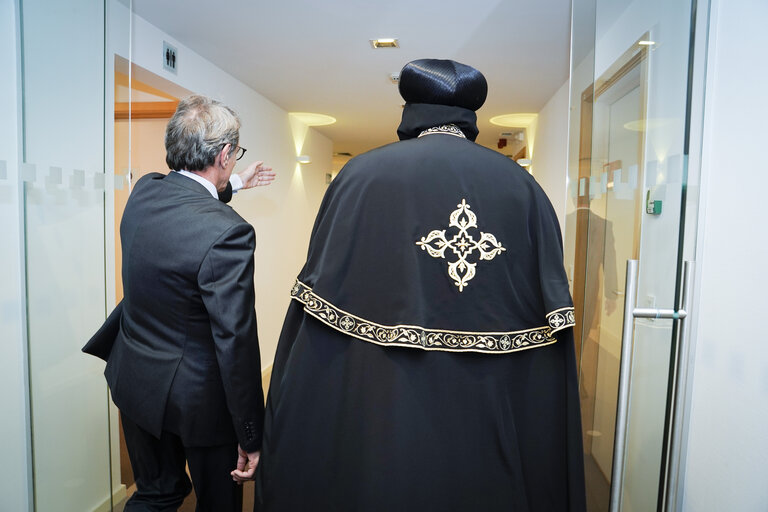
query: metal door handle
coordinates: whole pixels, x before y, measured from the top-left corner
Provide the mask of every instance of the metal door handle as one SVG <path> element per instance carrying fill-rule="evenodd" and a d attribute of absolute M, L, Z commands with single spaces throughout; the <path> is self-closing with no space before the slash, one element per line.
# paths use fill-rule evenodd
<path fill-rule="evenodd" d="M 634 308 L 631 315 L 635 318 L 671 319 L 684 319 L 687 315 L 687 311 L 683 309 L 676 310 L 668 309 L 638 308 Z"/>
<path fill-rule="evenodd" d="M 688 352 L 685 337 L 685 324 L 683 320 L 687 317 L 693 269 L 693 262 L 686 260 L 683 271 L 683 289 L 679 309 L 636 308 L 637 292 L 638 260 L 628 260 L 627 264 L 620 367 L 613 462 L 609 508 L 609 512 L 618 512 L 621 507 L 623 492 L 623 481 L 626 458 L 626 447 L 633 352 L 634 352 L 633 322 L 634 318 L 649 318 L 681 320 L 679 343 L 677 354 L 677 367 L 673 408 L 673 420 L 670 436 L 670 456 L 667 469 L 667 490 L 669 490 L 670 482 L 676 475 L 679 467 L 679 443 L 682 420 L 682 412 L 679 406 L 683 403 L 685 390 L 680 377 L 684 377 L 686 366 L 684 362 Z"/>
<path fill-rule="evenodd" d="M 609 508 L 609 512 L 618 512 L 620 508 L 622 499 L 624 466 L 626 457 L 626 440 L 629 406 L 629 396 L 632 366 L 633 344 L 633 313 L 636 305 L 638 260 L 627 260 L 624 310 L 621 349 L 616 421 Z"/>

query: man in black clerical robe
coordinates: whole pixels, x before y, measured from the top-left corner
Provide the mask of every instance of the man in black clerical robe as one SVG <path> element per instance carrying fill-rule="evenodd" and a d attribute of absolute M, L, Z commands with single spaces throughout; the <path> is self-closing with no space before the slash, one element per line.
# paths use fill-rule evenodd
<path fill-rule="evenodd" d="M 475 69 L 455 62 L 429 59 L 411 62 L 402 69 L 399 89 L 406 102 L 398 133 L 401 140 L 353 158 L 328 188 L 314 226 L 307 261 L 291 291 L 292 299 L 277 349 L 267 407 L 261 461 L 257 473 L 257 511 L 583 511 L 585 506 L 578 396 L 572 331 L 573 309 L 563 265 L 560 231 L 553 208 L 534 178 L 507 157 L 477 145 L 476 111 L 486 99 L 486 79 Z"/>

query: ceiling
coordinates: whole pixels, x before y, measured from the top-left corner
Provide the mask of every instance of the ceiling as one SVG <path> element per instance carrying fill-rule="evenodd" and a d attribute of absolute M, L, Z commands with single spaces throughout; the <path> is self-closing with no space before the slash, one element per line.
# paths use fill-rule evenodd
<path fill-rule="evenodd" d="M 477 67 L 488 79 L 489 92 L 485 105 L 478 111 L 479 143 L 494 148 L 503 128 L 492 126 L 488 119 L 499 114 L 538 112 L 569 77 L 570 0 L 394 0 L 387 2 L 343 0 L 216 0 L 133 0 L 134 12 L 287 111 L 325 113 L 338 119 L 336 124 L 316 128 L 334 141 L 334 152 L 358 153 L 395 140 L 403 102 L 389 76 L 411 60 L 421 58 L 449 58 Z M 373 50 L 369 42 L 372 38 L 397 37 L 401 48 Z"/>

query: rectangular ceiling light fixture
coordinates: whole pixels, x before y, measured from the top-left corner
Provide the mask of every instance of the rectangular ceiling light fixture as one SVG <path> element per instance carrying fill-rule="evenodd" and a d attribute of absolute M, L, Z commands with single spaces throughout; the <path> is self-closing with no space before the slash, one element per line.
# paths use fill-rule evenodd
<path fill-rule="evenodd" d="M 399 43 L 397 39 L 393 38 L 381 38 L 377 39 L 370 39 L 371 46 L 375 49 L 386 48 L 399 48 Z"/>

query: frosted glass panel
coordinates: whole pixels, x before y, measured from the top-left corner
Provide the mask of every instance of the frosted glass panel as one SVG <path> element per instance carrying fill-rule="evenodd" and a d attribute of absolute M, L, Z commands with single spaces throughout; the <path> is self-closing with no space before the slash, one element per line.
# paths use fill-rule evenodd
<path fill-rule="evenodd" d="M 103 374 L 104 363 L 79 351 L 105 317 L 105 255 L 104 96 L 105 92 L 104 53 L 104 3 L 91 0 L 71 0 L 63 2 L 25 0 L 21 2 L 23 77 L 23 225 L 26 244 L 28 340 L 35 510 L 82 511 L 111 509 L 108 396 Z"/>

